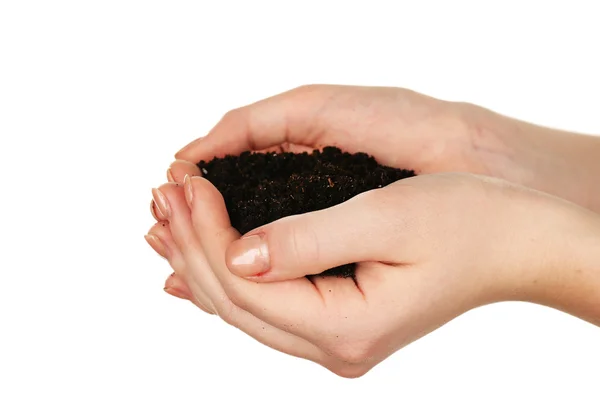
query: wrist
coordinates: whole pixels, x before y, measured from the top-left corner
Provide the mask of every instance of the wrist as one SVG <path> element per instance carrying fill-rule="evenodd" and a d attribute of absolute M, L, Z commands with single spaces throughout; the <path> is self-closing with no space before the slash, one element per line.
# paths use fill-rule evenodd
<path fill-rule="evenodd" d="M 547 232 L 546 239 L 537 245 L 537 250 L 526 258 L 526 262 L 516 269 L 513 288 L 507 292 L 507 300 L 526 301 L 554 308 L 579 317 L 600 326 L 600 216 L 589 211 L 566 203 L 569 207 L 562 213 L 554 212 L 554 217 L 548 216 L 553 222 L 551 227 L 544 224 L 540 229 Z M 535 257 L 536 263 L 532 263 Z"/>
<path fill-rule="evenodd" d="M 521 147 L 521 163 L 532 172 L 530 185 L 535 188 L 561 197 L 594 211 L 600 212 L 600 188 L 597 184 L 597 178 L 600 173 L 600 137 L 580 134 L 536 126 L 528 123 L 520 122 L 526 141 Z"/>
<path fill-rule="evenodd" d="M 552 194 L 571 201 L 596 212 L 600 212 L 600 188 L 597 184 L 597 178 L 600 174 L 600 137 L 580 134 L 539 126 L 502 115 L 481 107 L 469 104 L 459 104 L 461 117 L 471 132 L 476 148 L 486 150 L 479 157 L 486 173 L 528 187 Z"/>

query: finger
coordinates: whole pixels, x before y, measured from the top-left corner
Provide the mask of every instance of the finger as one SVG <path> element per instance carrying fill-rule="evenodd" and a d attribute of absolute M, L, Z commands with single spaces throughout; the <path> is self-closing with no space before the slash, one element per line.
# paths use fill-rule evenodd
<path fill-rule="evenodd" d="M 150 203 L 150 211 L 152 216 L 156 221 L 160 221 L 160 219 L 157 214 L 156 207 L 155 209 L 155 204 L 153 200 L 151 200 Z"/>
<path fill-rule="evenodd" d="M 227 294 L 234 304 L 247 311 L 264 321 L 283 330 L 293 333 L 310 341 L 314 341 L 314 336 L 322 331 L 318 323 L 322 321 L 324 310 L 323 298 L 310 281 L 305 278 L 275 283 L 254 283 L 231 274 L 225 263 L 225 251 L 231 243 L 239 238 L 239 234 L 231 226 L 222 196 L 210 182 L 201 177 L 186 177 L 186 199 L 191 206 L 193 224 L 211 267 Z"/>
<path fill-rule="evenodd" d="M 202 283 L 202 287 L 211 299 L 216 310 L 225 321 L 253 337 L 262 343 L 280 351 L 292 355 L 319 362 L 323 360 L 323 354 L 319 348 L 300 338 L 277 328 L 262 321 L 246 311 L 238 308 L 230 302 L 210 267 L 200 244 L 197 240 L 191 220 L 188 206 L 179 188 L 171 183 L 160 187 L 159 191 L 163 192 L 166 199 L 169 203 L 169 215 L 171 231 L 174 240 L 178 245 L 187 263 L 190 275 L 194 281 Z M 197 292 L 191 283 L 193 293 Z"/>
<path fill-rule="evenodd" d="M 307 87 L 298 88 L 229 112 L 220 121 L 206 136 L 197 139 L 176 153 L 174 157 L 196 163 L 201 160 L 208 160 L 230 154 L 236 155 L 247 150 L 260 150 L 287 142 L 308 146 L 315 145 L 317 138 L 324 132 L 323 127 L 319 126 L 321 111 L 336 87 L 323 85 L 316 85 Z"/>
<path fill-rule="evenodd" d="M 173 240 L 170 231 L 168 221 L 162 221 L 154 224 L 150 229 L 145 237 L 150 246 L 161 256 L 169 261 L 169 263 L 175 272 L 181 275 L 185 274 L 185 262 L 182 254 Z"/>
<path fill-rule="evenodd" d="M 175 274 L 171 279 L 185 283 L 186 278 L 189 273 L 187 267 L 186 262 L 182 253 L 174 241 L 172 237 L 168 220 L 154 224 L 149 231 L 147 238 L 148 243 L 154 248 L 158 242 L 160 248 L 154 250 L 162 256 L 167 259 Z M 178 287 L 171 292 L 165 285 L 165 291 L 170 294 L 181 298 L 193 301 L 197 299 L 206 309 L 214 311 L 210 300 L 201 288 L 195 288 L 194 295 L 190 297 L 183 293 L 177 292 Z M 186 283 L 186 287 L 189 289 Z"/>
<path fill-rule="evenodd" d="M 267 148 L 254 151 L 257 153 L 282 153 L 283 151 L 283 149 L 281 145 L 274 145 L 276 146 L 271 146 Z"/>
<path fill-rule="evenodd" d="M 283 152 L 300 153 L 306 152 L 307 153 L 311 153 L 315 150 L 315 146 L 308 146 L 299 144 L 291 143 L 283 143 L 281 146 Z"/>
<path fill-rule="evenodd" d="M 193 296 L 190 289 L 182 278 L 173 273 L 165 280 L 164 290 L 171 295 L 187 300 L 192 300 Z"/>
<path fill-rule="evenodd" d="M 207 296 L 212 300 L 216 300 L 221 298 L 223 294 L 219 284 L 211 270 L 208 266 L 200 245 L 192 229 L 190 213 L 183 194 L 183 189 L 178 183 L 170 183 L 162 185 L 158 188 L 153 190 L 153 198 L 159 210 L 159 214 L 166 215 L 169 223 L 171 237 L 176 247 L 181 251 L 185 266 L 191 266 L 188 270 L 188 278 L 194 282 L 198 287 L 203 289 Z"/>
<path fill-rule="evenodd" d="M 178 276 L 173 273 L 167 279 L 164 287 L 164 291 L 173 296 L 190 301 L 194 304 L 200 309 L 209 314 L 214 315 L 215 313 L 207 303 L 207 299 L 205 296 L 199 297 L 194 296 L 184 280 L 179 276 Z"/>
<path fill-rule="evenodd" d="M 377 191 L 371 191 L 355 197 L 341 204 L 322 210 L 284 218 L 253 230 L 231 244 L 227 249 L 226 260 L 230 271 L 238 276 L 262 282 L 286 280 L 316 274 L 335 267 L 353 263 L 381 259 L 390 248 L 392 237 L 385 232 L 390 226 L 390 221 L 379 205 Z"/>
<path fill-rule="evenodd" d="M 200 176 L 202 175 L 197 165 L 188 161 L 182 160 L 177 160 L 172 163 L 167 171 L 167 177 L 169 182 L 173 182 L 182 184 L 185 175 L 194 176 Z"/>
<path fill-rule="evenodd" d="M 216 313 L 212 308 L 209 300 L 205 294 L 201 290 L 198 294 L 193 294 L 184 279 L 180 276 L 173 273 L 165 280 L 164 291 L 170 295 L 186 300 L 190 301 L 200 309 L 209 314 L 213 315 Z"/>
<path fill-rule="evenodd" d="M 305 359 L 327 366 L 331 358 L 318 347 L 302 338 L 280 329 L 261 320 L 252 314 L 245 310 L 235 307 L 230 314 L 225 319 L 228 323 L 245 333 L 264 345 L 286 354 Z"/>
<path fill-rule="evenodd" d="M 263 149 L 255 151 L 261 153 L 273 153 L 271 152 L 278 153 L 286 152 L 297 153 L 301 153 L 305 152 L 310 153 L 316 149 L 312 146 L 300 145 L 286 142 L 279 145 L 273 146 Z"/>

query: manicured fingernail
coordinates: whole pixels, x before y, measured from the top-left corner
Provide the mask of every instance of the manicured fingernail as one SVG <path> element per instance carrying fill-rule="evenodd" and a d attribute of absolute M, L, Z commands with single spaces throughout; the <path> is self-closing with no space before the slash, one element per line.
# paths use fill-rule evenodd
<path fill-rule="evenodd" d="M 166 247 L 163 243 L 157 236 L 150 234 L 149 234 L 144 236 L 144 237 L 147 242 L 152 248 L 153 250 L 161 256 L 166 259 L 167 257 L 167 251 Z"/>
<path fill-rule="evenodd" d="M 188 300 L 189 300 L 188 296 L 183 292 L 173 287 L 166 287 L 165 286 L 164 291 L 170 295 L 174 296 L 181 299 Z"/>
<path fill-rule="evenodd" d="M 167 180 L 170 182 L 175 182 L 175 180 L 172 174 L 171 168 L 169 168 L 166 173 L 167 177 Z"/>
<path fill-rule="evenodd" d="M 192 208 L 193 196 L 193 189 L 191 179 L 187 173 L 184 178 L 184 186 L 185 190 L 184 192 L 186 201 L 190 209 Z"/>
<path fill-rule="evenodd" d="M 232 243 L 227 251 L 227 264 L 234 274 L 243 277 L 250 277 L 260 275 L 269 270 L 269 253 L 266 241 L 259 235 L 253 235 L 242 238 Z"/>
<path fill-rule="evenodd" d="M 165 195 L 158 189 L 154 188 L 152 192 L 153 199 L 158 209 L 158 214 L 161 219 L 165 220 L 170 218 L 170 208 L 169 203 Z"/>
<path fill-rule="evenodd" d="M 155 209 L 155 203 L 152 199 L 150 202 L 150 209 L 151 213 L 155 220 L 159 221 L 160 220 L 157 215 Z"/>

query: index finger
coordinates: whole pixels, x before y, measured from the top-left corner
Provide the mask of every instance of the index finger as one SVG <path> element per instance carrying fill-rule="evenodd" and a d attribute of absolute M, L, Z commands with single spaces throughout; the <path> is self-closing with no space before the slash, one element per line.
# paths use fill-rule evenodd
<path fill-rule="evenodd" d="M 229 111 L 206 136 L 198 138 L 183 148 L 175 154 L 175 158 L 188 161 L 193 163 L 227 155 L 237 155 L 245 151 L 261 150 L 270 147 L 288 143 L 310 146 L 314 146 L 323 130 L 319 125 L 319 115 L 333 87 L 325 85 L 313 85 L 294 89 L 240 108 Z"/>

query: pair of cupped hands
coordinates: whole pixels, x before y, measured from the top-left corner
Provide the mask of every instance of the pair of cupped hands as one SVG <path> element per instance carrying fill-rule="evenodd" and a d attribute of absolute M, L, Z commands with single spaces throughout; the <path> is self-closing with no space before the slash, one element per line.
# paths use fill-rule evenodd
<path fill-rule="evenodd" d="M 153 190 L 152 212 L 157 221 L 145 237 L 154 250 L 168 260 L 174 272 L 165 283 L 167 293 L 191 302 L 274 349 L 316 362 L 342 377 L 359 377 L 396 351 L 472 308 L 506 300 L 524 300 L 569 309 L 551 296 L 564 282 L 561 268 L 571 259 L 578 240 L 590 238 L 590 219 L 598 217 L 589 210 L 585 193 L 560 171 L 563 166 L 539 149 L 541 130 L 470 104 L 443 101 L 399 88 L 308 85 L 228 112 L 207 135 L 180 149 L 167 172 L 168 182 Z M 383 165 L 415 170 L 418 176 L 361 194 L 330 209 L 284 218 L 241 236 L 231 225 L 222 196 L 202 175 L 195 162 L 245 151 L 308 151 L 332 145 L 349 152 L 367 152 Z M 333 267 L 356 262 L 356 280 L 334 277 L 305 277 Z M 548 144 L 559 133 L 548 133 Z"/>

